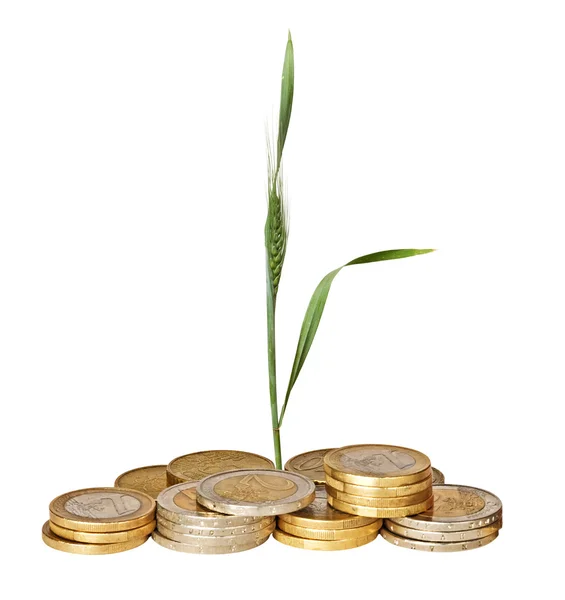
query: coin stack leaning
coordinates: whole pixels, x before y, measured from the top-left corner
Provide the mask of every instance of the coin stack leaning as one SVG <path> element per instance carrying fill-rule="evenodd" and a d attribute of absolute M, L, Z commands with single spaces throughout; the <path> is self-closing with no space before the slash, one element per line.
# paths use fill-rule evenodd
<path fill-rule="evenodd" d="M 227 554 L 252 549 L 267 541 L 275 526 L 274 517 L 232 516 L 211 511 L 197 503 L 196 488 L 199 481 L 179 483 L 162 491 L 157 498 L 157 527 L 153 534 L 154 541 L 163 547 L 180 552 L 204 554 Z"/>
<path fill-rule="evenodd" d="M 316 486 L 315 500 L 305 508 L 296 512 L 280 515 L 277 520 L 277 528 L 274 532 L 273 536 L 277 541 L 293 547 L 314 550 L 323 550 L 328 551 L 349 549 L 365 545 L 375 540 L 382 525 L 382 519 L 376 519 L 348 514 L 334 509 L 328 505 L 326 489 L 322 486 Z"/>
<path fill-rule="evenodd" d="M 328 503 L 337 510 L 354 515 L 373 518 L 392 518 L 418 514 L 432 507 L 433 503 L 432 486 L 432 470 L 429 457 L 415 450 L 396 446 L 370 445 L 362 445 L 348 446 L 330 451 L 324 455 L 324 465 Z"/>
<path fill-rule="evenodd" d="M 50 520 L 45 523 L 42 530 L 43 541 L 49 546 L 58 550 L 78 554 L 112 554 L 135 548 L 143 544 L 155 528 L 155 500 L 146 494 L 132 490 L 123 490 L 116 488 L 91 488 L 67 493 L 55 498 L 49 506 Z"/>
<path fill-rule="evenodd" d="M 114 486 L 120 488 L 131 489 L 143 492 L 155 499 L 162 490 L 168 487 L 166 465 L 153 465 L 155 466 L 140 467 L 126 472 L 117 477 Z"/>
<path fill-rule="evenodd" d="M 445 552 L 462 551 L 482 547 L 496 539 L 502 526 L 502 503 L 494 494 L 477 488 L 455 485 L 434 485 L 434 503 L 432 509 L 414 516 L 387 519 L 381 532 L 384 539 L 397 546 L 418 550 L 437 552 Z"/>

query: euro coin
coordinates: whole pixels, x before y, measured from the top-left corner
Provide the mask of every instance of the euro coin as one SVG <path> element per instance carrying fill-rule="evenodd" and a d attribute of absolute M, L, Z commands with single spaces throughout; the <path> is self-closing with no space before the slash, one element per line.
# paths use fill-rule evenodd
<path fill-rule="evenodd" d="M 178 484 L 163 491 L 157 498 L 157 516 L 181 525 L 212 529 L 230 528 L 256 525 L 262 521 L 264 517 L 239 516 L 225 515 L 209 510 L 197 502 L 196 493 L 196 488 L 199 482 L 195 481 Z"/>
<path fill-rule="evenodd" d="M 358 485 L 380 487 L 396 487 L 413 484 L 423 480 L 431 475 L 431 467 L 429 458 L 420 452 L 407 448 L 385 445 L 369 445 L 348 446 L 330 451 L 324 457 L 324 468 L 326 473 L 337 480 Z"/>
<path fill-rule="evenodd" d="M 445 478 L 442 472 L 437 469 L 433 467 L 432 468 L 432 473 L 433 483 L 434 485 L 438 484 L 442 484 L 445 482 Z"/>
<path fill-rule="evenodd" d="M 376 539 L 378 531 L 362 537 L 352 539 L 336 540 L 325 540 L 307 539 L 294 536 L 278 529 L 273 532 L 273 537 L 278 541 L 289 546 L 303 549 L 329 551 L 351 549 L 365 545 Z"/>
<path fill-rule="evenodd" d="M 146 494 L 133 490 L 122 490 L 118 488 L 89 488 L 64 494 L 54 499 L 49 506 L 50 520 L 57 525 L 68 529 L 86 532 L 103 533 L 128 530 L 143 526 L 155 519 L 155 500 Z"/>
<path fill-rule="evenodd" d="M 460 542 L 474 540 L 486 537 L 500 530 L 502 526 L 502 521 L 498 521 L 491 525 L 479 528 L 462 531 L 441 532 L 437 531 L 424 531 L 405 527 L 397 525 L 390 520 L 386 520 L 385 525 L 388 530 L 401 537 L 430 542 Z"/>
<path fill-rule="evenodd" d="M 379 508 L 393 508 L 411 506 L 428 500 L 432 495 L 432 489 L 431 485 L 427 489 L 414 495 L 391 498 L 378 498 L 358 496 L 351 495 L 340 491 L 334 490 L 329 486 L 327 486 L 327 494 L 337 499 L 355 505 Z"/>
<path fill-rule="evenodd" d="M 383 527 L 381 533 L 382 537 L 388 542 L 401 547 L 417 550 L 436 552 L 449 552 L 462 551 L 479 548 L 488 544 L 498 537 L 498 530 L 488 536 L 474 540 L 457 542 L 431 542 L 411 539 L 402 537 L 395 534 Z"/>
<path fill-rule="evenodd" d="M 201 536 L 206 537 L 213 537 L 234 536 L 242 534 L 249 534 L 260 530 L 274 522 L 275 517 L 269 517 L 261 518 L 258 522 L 250 523 L 244 525 L 232 527 L 217 527 L 213 528 L 207 527 L 200 527 L 176 523 L 168 520 L 158 514 L 157 517 L 157 522 L 160 527 L 164 527 L 177 533 Z"/>
<path fill-rule="evenodd" d="M 137 490 L 145 493 L 155 499 L 162 490 L 168 487 L 166 465 L 151 466 L 138 468 L 126 472 L 119 476 L 114 483 L 115 487 Z"/>
<path fill-rule="evenodd" d="M 223 554 L 234 553 L 249 550 L 257 547 L 269 540 L 269 536 L 262 539 L 258 542 L 254 542 L 247 544 L 243 544 L 216 546 L 185 544 L 168 539 L 155 530 L 151 535 L 154 541 L 161 546 L 174 551 L 196 554 Z"/>
<path fill-rule="evenodd" d="M 157 521 L 153 521 L 141 527 L 124 531 L 113 532 L 109 533 L 103 533 L 83 532 L 64 528 L 50 522 L 49 525 L 51 530 L 55 535 L 68 540 L 85 543 L 96 544 L 104 544 L 126 542 L 142 537 L 147 538 L 151 533 L 155 527 Z"/>
<path fill-rule="evenodd" d="M 323 460 L 324 456 L 330 449 L 323 449 L 321 450 L 314 450 L 297 455 L 288 460 L 283 468 L 287 471 L 297 473 L 306 477 L 318 484 L 325 484 L 325 479 L 324 464 Z"/>
<path fill-rule="evenodd" d="M 296 537 L 317 540 L 341 540 L 361 538 L 370 535 L 379 531 L 382 525 L 382 520 L 377 520 L 371 524 L 355 528 L 334 530 L 328 529 L 318 529 L 295 526 L 279 519 L 276 526 L 282 531 Z"/>
<path fill-rule="evenodd" d="M 242 516 L 271 516 L 296 511 L 311 503 L 315 497 L 315 486 L 313 482 L 299 474 L 272 469 L 255 469 L 251 470 L 241 470 L 215 474 L 201 481 L 197 487 L 197 501 L 209 509 L 224 513 Z"/>
<path fill-rule="evenodd" d="M 315 492 L 315 499 L 306 507 L 298 511 L 291 513 L 279 515 L 278 520 L 279 522 L 283 521 L 295 526 L 324 530 L 347 530 L 360 527 L 374 523 L 376 519 L 360 516 L 356 516 L 339 511 L 333 508 L 328 504 L 326 488 L 317 485 Z"/>
<path fill-rule="evenodd" d="M 410 496 L 429 489 L 432 484 L 432 478 L 431 476 L 417 483 L 410 485 L 395 487 L 385 487 L 363 486 L 343 482 L 326 475 L 326 484 L 335 490 L 356 496 L 376 498 L 392 498 Z"/>
<path fill-rule="evenodd" d="M 241 534 L 230 536 L 205 536 L 180 533 L 166 528 L 161 521 L 158 528 L 159 533 L 170 540 L 180 542 L 184 544 L 212 546 L 226 546 L 243 545 L 260 542 L 264 538 L 269 537 L 275 528 L 275 522 L 270 523 L 262 529 L 251 533 Z"/>
<path fill-rule="evenodd" d="M 429 509 L 433 506 L 433 496 L 426 501 L 412 506 L 392 508 L 379 508 L 355 505 L 338 500 L 328 494 L 328 503 L 334 508 L 343 512 L 348 512 L 352 514 L 357 515 L 374 518 L 391 518 L 417 514 Z"/>
<path fill-rule="evenodd" d="M 391 518 L 394 524 L 414 529 L 426 531 L 465 531 L 488 526 L 502 519 L 502 504 L 499 498 L 487 491 L 467 486 L 444 484 L 433 486 L 433 506 L 420 514 L 398 518 Z"/>
<path fill-rule="evenodd" d="M 167 467 L 167 480 L 169 485 L 190 481 L 197 481 L 216 473 L 240 469 L 255 469 L 274 468 L 274 464 L 268 459 L 256 454 L 240 451 L 202 451 L 181 456 L 172 460 Z"/>
<path fill-rule="evenodd" d="M 76 554 L 96 555 L 113 554 L 129 550 L 137 547 L 143 544 L 148 538 L 147 536 L 137 538 L 124 542 L 105 544 L 94 544 L 78 542 L 62 538 L 53 533 L 50 528 L 49 520 L 43 525 L 42 532 L 42 538 L 45 544 L 54 549 L 65 552 Z"/>

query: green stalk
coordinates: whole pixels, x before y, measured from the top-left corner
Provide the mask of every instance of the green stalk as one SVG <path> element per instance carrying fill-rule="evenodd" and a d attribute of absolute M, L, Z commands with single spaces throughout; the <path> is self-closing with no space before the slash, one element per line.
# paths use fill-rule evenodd
<path fill-rule="evenodd" d="M 267 280 L 267 322 L 268 344 L 268 359 L 269 381 L 270 397 L 271 415 L 273 434 L 273 438 L 275 457 L 275 464 L 277 469 L 282 469 L 282 461 L 280 437 L 280 431 L 278 423 L 278 409 L 277 394 L 276 371 L 276 355 L 275 332 L 275 299 L 273 293 L 273 287 L 268 273 Z"/>

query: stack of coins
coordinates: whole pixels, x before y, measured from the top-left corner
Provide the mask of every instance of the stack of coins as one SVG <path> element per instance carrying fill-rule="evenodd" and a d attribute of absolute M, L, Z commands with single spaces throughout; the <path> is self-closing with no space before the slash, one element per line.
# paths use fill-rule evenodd
<path fill-rule="evenodd" d="M 280 515 L 277 520 L 277 528 L 272 536 L 281 543 L 294 547 L 313 550 L 323 550 L 327 551 L 349 549 L 364 545 L 375 540 L 382 525 L 382 519 L 375 519 L 347 514 L 334 509 L 328 505 L 326 491 L 323 486 L 317 486 L 315 500 L 304 509 L 288 514 Z"/>
<path fill-rule="evenodd" d="M 312 480 L 317 485 L 324 485 L 326 482 L 326 474 L 324 470 L 324 456 L 333 449 L 323 449 L 305 452 L 295 456 L 288 460 L 284 467 L 284 470 L 298 473 Z M 445 483 L 445 479 L 443 473 L 432 466 L 432 485 Z"/>
<path fill-rule="evenodd" d="M 438 552 L 462 551 L 481 547 L 495 540 L 502 526 L 502 503 L 496 496 L 489 492 L 477 488 L 455 485 L 433 485 L 434 501 L 433 508 L 416 516 L 386 519 L 382 534 L 384 539 L 395 545 L 411 549 Z"/>
<path fill-rule="evenodd" d="M 141 545 L 147 540 L 155 527 L 155 501 L 146 494 L 132 490 L 123 490 L 116 488 L 91 488 L 67 493 L 55 498 L 49 506 L 50 520 L 45 523 L 42 530 L 42 536 L 45 543 L 54 549 L 77 554 L 111 554 L 131 549 Z"/>
<path fill-rule="evenodd" d="M 169 486 L 184 482 L 201 480 L 213 474 L 238 469 L 272 469 L 275 465 L 268 459 L 256 454 L 240 451 L 222 450 L 218 451 L 202 451 L 181 456 L 172 460 L 167 467 L 167 481 Z"/>
<path fill-rule="evenodd" d="M 356 515 L 374 518 L 390 518 L 414 515 L 429 509 L 433 505 L 431 464 L 427 456 L 417 451 L 402 447 L 382 445 L 355 445 L 336 449 L 324 454 L 324 465 L 328 503 L 337 510 Z"/>
<path fill-rule="evenodd" d="M 161 492 L 157 499 L 157 527 L 153 534 L 154 541 L 166 548 L 182 552 L 204 554 L 221 554 L 238 552 L 254 548 L 267 541 L 275 526 L 274 517 L 231 516 L 213 512 L 198 504 L 196 497 L 196 488 L 199 482 L 195 481 L 175 485 Z"/>

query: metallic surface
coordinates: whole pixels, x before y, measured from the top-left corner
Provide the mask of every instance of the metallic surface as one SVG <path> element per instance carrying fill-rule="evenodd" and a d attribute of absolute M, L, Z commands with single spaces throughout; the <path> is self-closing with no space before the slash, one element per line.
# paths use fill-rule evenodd
<path fill-rule="evenodd" d="M 157 465 L 155 466 L 150 466 L 133 469 L 122 474 L 117 478 L 114 484 L 117 487 L 136 490 L 147 494 L 156 500 L 159 493 L 168 486 L 167 479 L 166 465 Z"/>
<path fill-rule="evenodd" d="M 420 482 L 410 485 L 395 487 L 384 487 L 362 486 L 346 483 L 335 479 L 326 474 L 326 484 L 335 490 L 356 496 L 360 496 L 372 498 L 392 498 L 408 496 L 424 491 L 430 488 L 432 484 L 432 477 L 428 477 Z"/>
<path fill-rule="evenodd" d="M 76 554 L 95 555 L 112 554 L 130 550 L 144 544 L 148 537 L 141 537 L 125 542 L 106 544 L 91 544 L 78 542 L 65 539 L 58 536 L 52 532 L 49 525 L 49 520 L 43 525 L 42 532 L 42 538 L 45 544 L 54 549 L 65 552 Z"/>
<path fill-rule="evenodd" d="M 212 450 L 193 453 L 181 456 L 172 460 L 167 467 L 167 484 L 172 485 L 188 481 L 197 481 L 216 473 L 240 469 L 256 469 L 275 468 L 271 460 L 259 455 L 242 451 L 220 450 Z"/>
<path fill-rule="evenodd" d="M 270 537 L 266 537 L 257 543 L 244 544 L 228 546 L 212 546 L 185 544 L 168 539 L 161 535 L 158 531 L 154 531 L 152 535 L 153 540 L 158 544 L 168 549 L 186 553 L 199 554 L 226 554 L 244 551 L 252 549 L 266 542 Z"/>
<path fill-rule="evenodd" d="M 318 529 L 328 529 L 332 530 L 356 528 L 374 523 L 376 519 L 359 516 L 355 516 L 336 510 L 329 505 L 327 501 L 327 493 L 325 487 L 317 486 L 314 501 L 306 507 L 296 512 L 281 515 L 277 518 L 279 522 L 284 521 L 292 525 L 303 527 Z"/>
<path fill-rule="evenodd" d="M 328 529 L 319 529 L 296 526 L 279 519 L 276 526 L 282 531 L 296 537 L 314 540 L 335 540 L 354 539 L 368 536 L 379 531 L 382 525 L 382 520 L 380 519 L 371 524 L 356 528 L 334 530 Z"/>
<path fill-rule="evenodd" d="M 285 463 L 284 470 L 300 474 L 312 480 L 317 484 L 325 484 L 324 459 L 326 453 L 334 449 L 322 449 L 307 452 L 294 456 Z"/>
<path fill-rule="evenodd" d="M 413 484 L 427 478 L 431 473 L 431 466 L 429 458 L 425 455 L 415 450 L 397 446 L 368 444 L 348 446 L 330 451 L 324 456 L 324 469 L 327 474 L 337 480 L 358 485 L 381 487 L 396 487 Z"/>
<path fill-rule="evenodd" d="M 445 478 L 442 472 L 437 469 L 433 467 L 432 468 L 432 475 L 433 479 L 432 483 L 435 485 L 437 484 L 441 484 L 445 483 Z"/>
<path fill-rule="evenodd" d="M 395 508 L 415 505 L 425 501 L 432 497 L 432 487 L 430 483 L 427 489 L 414 495 L 392 498 L 376 498 L 360 496 L 356 496 L 335 490 L 327 484 L 326 490 L 329 495 L 339 500 L 355 505 L 379 508 Z"/>
<path fill-rule="evenodd" d="M 146 494 L 133 490 L 122 490 L 115 488 L 88 488 L 67 493 L 57 497 L 51 503 L 49 507 L 51 521 L 57 525 L 69 529 L 86 532 L 106 533 L 118 531 L 123 531 L 143 526 L 155 519 L 155 500 Z"/>
<path fill-rule="evenodd" d="M 388 530 L 397 535 L 406 538 L 432 542 L 458 542 L 474 540 L 486 537 L 500 530 L 502 526 L 502 521 L 498 521 L 491 525 L 464 531 L 441 532 L 433 531 L 425 531 L 408 528 L 397 525 L 389 520 L 385 520 L 385 526 Z"/>
<path fill-rule="evenodd" d="M 276 525 L 274 521 L 261 529 L 254 532 L 234 535 L 218 536 L 208 536 L 180 533 L 167 528 L 160 521 L 157 531 L 165 538 L 185 544 L 204 546 L 230 546 L 245 545 L 253 543 L 260 543 L 264 538 L 269 537 L 274 530 Z"/>
<path fill-rule="evenodd" d="M 176 523 L 168 520 L 158 514 L 157 521 L 159 527 L 164 527 L 169 530 L 182 534 L 196 535 L 206 537 L 219 537 L 253 533 L 262 529 L 274 522 L 275 517 L 269 517 L 261 518 L 258 522 L 232 527 L 201 527 Z"/>
<path fill-rule="evenodd" d="M 433 508 L 414 516 L 406 516 L 402 518 L 391 518 L 396 525 L 401 525 L 409 528 L 427 531 L 463 531 L 490 525 L 502 518 L 502 504 L 499 498 L 489 492 L 476 488 L 465 486 L 443 484 L 441 485 L 433 486 L 434 500 Z"/>
<path fill-rule="evenodd" d="M 149 523 L 141 527 L 124 531 L 105 533 L 82 532 L 64 528 L 59 526 L 55 523 L 49 522 L 49 526 L 51 530 L 55 535 L 68 540 L 84 543 L 95 544 L 104 544 L 126 542 L 142 537 L 147 538 L 152 532 L 156 525 L 156 521 L 154 520 Z"/>
<path fill-rule="evenodd" d="M 363 537 L 353 539 L 337 540 L 322 540 L 306 539 L 290 535 L 282 530 L 275 529 L 273 536 L 276 540 L 284 544 L 297 548 L 313 550 L 319 550 L 326 551 L 350 549 L 365 545 L 376 539 L 378 531 Z"/>
<path fill-rule="evenodd" d="M 315 497 L 315 486 L 312 481 L 298 474 L 294 473 L 271 469 L 254 469 L 215 474 L 201 481 L 197 487 L 197 499 L 199 503 L 212 510 L 224 513 L 242 516 L 271 516 L 296 511 L 311 503 Z"/>
<path fill-rule="evenodd" d="M 393 508 L 379 508 L 354 505 L 336 499 L 328 495 L 328 503 L 335 509 L 357 515 L 375 518 L 386 518 L 399 517 L 417 514 L 429 509 L 433 506 L 433 497 L 426 501 L 412 506 Z"/>
<path fill-rule="evenodd" d="M 384 528 L 380 531 L 382 536 L 388 542 L 401 547 L 417 550 L 436 552 L 452 552 L 469 550 L 478 548 L 486 545 L 493 541 L 499 535 L 497 531 L 488 536 L 475 540 L 455 542 L 430 542 L 410 539 L 399 536 Z"/>

